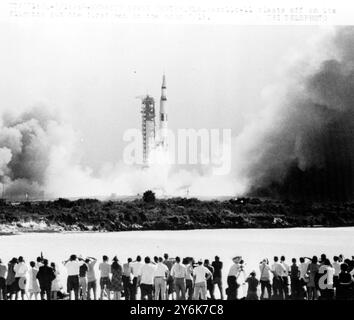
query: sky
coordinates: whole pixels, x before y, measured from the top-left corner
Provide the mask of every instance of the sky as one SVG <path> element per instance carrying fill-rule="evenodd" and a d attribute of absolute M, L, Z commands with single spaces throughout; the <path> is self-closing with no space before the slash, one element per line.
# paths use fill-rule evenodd
<path fill-rule="evenodd" d="M 125 143 L 122 138 L 125 130 L 131 128 L 140 128 L 141 122 L 139 110 L 140 104 L 136 96 L 149 93 L 159 100 L 162 74 L 166 73 L 169 122 L 169 127 L 174 130 L 178 128 L 231 128 L 233 136 L 238 134 L 252 114 L 257 113 L 262 107 L 261 95 L 264 87 L 279 77 L 279 65 L 290 59 L 295 51 L 314 36 L 318 27 L 308 26 L 300 27 L 209 25 L 149 24 L 69 22 L 2 22 L 0 29 L 0 93 L 1 109 L 17 112 L 36 105 L 43 105 L 63 115 L 81 137 L 82 162 L 97 171 L 104 163 L 114 163 L 121 160 Z"/>
<path fill-rule="evenodd" d="M 283 66 L 289 64 L 301 47 L 306 47 L 322 31 L 319 26 L 248 26 L 224 25 L 147 24 L 71 22 L 15 21 L 0 23 L 0 110 L 19 113 L 33 106 L 40 105 L 59 114 L 71 125 L 80 137 L 78 149 L 82 157 L 81 161 L 96 172 L 106 163 L 114 164 L 122 160 L 122 152 L 127 143 L 123 141 L 123 132 L 130 128 L 141 128 L 140 103 L 136 96 L 148 93 L 159 100 L 162 74 L 166 73 L 169 127 L 174 130 L 181 128 L 232 128 L 232 136 L 237 136 L 247 123 L 249 118 L 263 109 L 262 97 L 264 88 L 280 79 Z"/>

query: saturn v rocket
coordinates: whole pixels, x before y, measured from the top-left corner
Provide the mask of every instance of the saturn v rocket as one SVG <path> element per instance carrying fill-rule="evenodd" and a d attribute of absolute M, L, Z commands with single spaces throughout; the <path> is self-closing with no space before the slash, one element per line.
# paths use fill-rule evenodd
<path fill-rule="evenodd" d="M 141 109 L 142 119 L 143 162 L 144 166 L 148 166 L 151 162 L 151 153 L 155 150 L 160 150 L 167 153 L 168 143 L 168 129 L 167 106 L 167 93 L 166 78 L 164 73 L 162 81 L 160 102 L 159 123 L 158 131 L 156 130 L 155 113 L 155 102 L 154 98 L 149 95 L 144 96 L 142 99 L 142 107 Z"/>

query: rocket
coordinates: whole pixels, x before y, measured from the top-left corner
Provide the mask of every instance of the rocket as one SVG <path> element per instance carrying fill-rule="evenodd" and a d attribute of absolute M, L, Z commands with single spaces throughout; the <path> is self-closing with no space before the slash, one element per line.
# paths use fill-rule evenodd
<path fill-rule="evenodd" d="M 161 89 L 160 108 L 160 134 L 161 144 L 164 149 L 168 148 L 167 147 L 168 124 L 167 114 L 167 110 L 166 83 L 166 78 L 164 73 L 163 76 Z"/>

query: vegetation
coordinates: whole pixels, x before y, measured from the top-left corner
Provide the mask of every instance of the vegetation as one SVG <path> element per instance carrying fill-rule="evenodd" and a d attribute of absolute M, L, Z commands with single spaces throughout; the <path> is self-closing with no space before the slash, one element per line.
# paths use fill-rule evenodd
<path fill-rule="evenodd" d="M 143 198 L 130 201 L 101 201 L 94 199 L 81 199 L 73 201 L 61 198 L 55 201 L 11 203 L 0 202 L 0 224 L 19 224 L 30 221 L 60 226 L 61 230 L 104 231 L 139 230 L 161 230 L 215 228 L 266 228 L 289 227 L 306 227 L 323 226 L 327 227 L 344 226 L 354 226 L 354 203 L 307 203 L 287 201 L 264 200 L 249 198 L 242 198 L 223 201 L 203 201 L 193 198 L 185 198 L 155 199 L 154 194 L 146 193 Z"/>

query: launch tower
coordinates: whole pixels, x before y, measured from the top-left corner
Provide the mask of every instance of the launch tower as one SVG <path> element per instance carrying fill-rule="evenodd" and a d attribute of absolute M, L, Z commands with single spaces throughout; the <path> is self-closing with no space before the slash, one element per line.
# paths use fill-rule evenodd
<path fill-rule="evenodd" d="M 142 100 L 141 115 L 142 113 L 142 125 L 143 147 L 143 160 L 144 164 L 148 164 L 149 160 L 149 156 L 151 151 L 155 145 L 155 138 L 156 134 L 155 129 L 155 102 L 153 97 L 146 95 Z"/>

